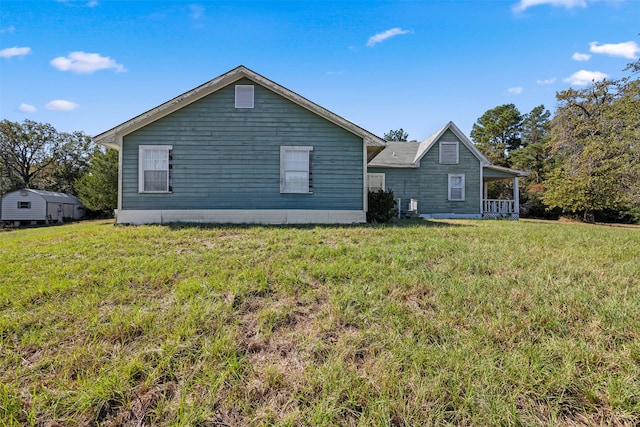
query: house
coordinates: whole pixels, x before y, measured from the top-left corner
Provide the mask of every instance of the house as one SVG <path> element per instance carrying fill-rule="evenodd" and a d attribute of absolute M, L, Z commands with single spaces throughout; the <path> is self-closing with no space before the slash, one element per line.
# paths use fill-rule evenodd
<path fill-rule="evenodd" d="M 388 142 L 385 149 L 368 163 L 368 186 L 370 190 L 391 189 L 400 201 L 400 211 L 416 214 L 426 218 L 504 218 L 519 219 L 518 178 L 529 175 L 525 172 L 489 164 L 488 160 L 460 130 L 452 121 L 421 142 Z M 513 184 L 513 200 L 490 200 L 486 198 L 488 183 L 496 180 L 510 180 Z"/>
<path fill-rule="evenodd" d="M 281 224 L 288 223 L 357 223 L 366 221 L 367 201 L 367 162 L 384 148 L 385 142 L 366 130 L 243 66 L 240 66 L 121 124 L 95 137 L 96 142 L 119 151 L 119 171 L 117 223 L 130 224 L 184 222 Z"/>
<path fill-rule="evenodd" d="M 78 198 L 69 194 L 41 190 L 29 189 L 22 189 L 7 194 L 2 198 L 0 219 L 3 221 L 13 222 L 19 226 L 21 222 L 40 223 L 38 222 L 53 223 L 58 223 L 83 217 L 85 212 L 84 207 Z"/>

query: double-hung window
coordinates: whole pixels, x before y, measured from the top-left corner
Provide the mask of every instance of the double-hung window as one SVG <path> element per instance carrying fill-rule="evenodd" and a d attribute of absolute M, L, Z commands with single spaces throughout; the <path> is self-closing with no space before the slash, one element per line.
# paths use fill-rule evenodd
<path fill-rule="evenodd" d="M 453 201 L 465 201 L 465 174 L 448 174 L 448 200 Z"/>
<path fill-rule="evenodd" d="M 172 191 L 172 146 L 168 145 L 141 145 L 139 148 L 139 192 L 144 193 L 167 193 Z"/>
<path fill-rule="evenodd" d="M 459 164 L 459 157 L 458 142 L 441 141 L 439 144 L 439 164 Z"/>
<path fill-rule="evenodd" d="M 313 147 L 309 146 L 280 146 L 280 193 L 290 193 L 311 194 L 313 191 L 312 168 Z"/>

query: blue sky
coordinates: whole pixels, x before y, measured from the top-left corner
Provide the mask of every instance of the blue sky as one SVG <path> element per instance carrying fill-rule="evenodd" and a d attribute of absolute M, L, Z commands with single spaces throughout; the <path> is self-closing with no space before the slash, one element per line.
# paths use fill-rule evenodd
<path fill-rule="evenodd" d="M 523 114 L 542 103 L 553 112 L 556 92 L 571 87 L 580 88 L 592 79 L 621 77 L 626 64 L 640 57 L 640 0 L 592 0 L 340 1 L 233 1 L 3 0 L 0 6 L 0 118 L 20 122 L 26 119 L 50 123 L 61 131 L 79 130 L 96 135 L 242 64 L 380 136 L 391 129 L 404 128 L 412 139 L 422 140 L 452 119 L 468 135 L 476 119 L 492 107 L 513 102 Z"/>

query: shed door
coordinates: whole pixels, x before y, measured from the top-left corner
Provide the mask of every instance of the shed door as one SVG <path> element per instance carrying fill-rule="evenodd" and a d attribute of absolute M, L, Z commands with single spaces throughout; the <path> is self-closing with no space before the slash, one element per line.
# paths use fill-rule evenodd
<path fill-rule="evenodd" d="M 73 218 L 74 216 L 74 205 L 72 204 L 64 204 L 63 209 L 63 217 L 66 218 Z"/>

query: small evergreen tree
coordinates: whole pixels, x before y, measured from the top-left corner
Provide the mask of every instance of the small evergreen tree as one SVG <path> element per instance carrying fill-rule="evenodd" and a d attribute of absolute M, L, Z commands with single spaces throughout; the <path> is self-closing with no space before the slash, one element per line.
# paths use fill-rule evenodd
<path fill-rule="evenodd" d="M 117 205 L 118 165 L 118 151 L 107 148 L 106 152 L 98 149 L 91 160 L 88 170 L 84 175 L 75 181 L 75 186 L 78 196 L 84 205 L 89 209 L 96 211 L 109 211 L 115 209 Z"/>
<path fill-rule="evenodd" d="M 397 216 L 398 212 L 394 195 L 392 190 L 385 191 L 380 189 L 380 190 L 374 192 L 370 191 L 368 194 L 368 203 L 367 222 L 374 223 L 386 223 Z"/>

